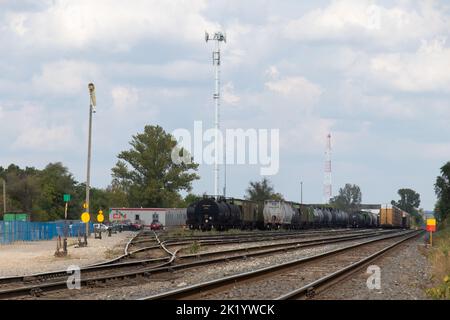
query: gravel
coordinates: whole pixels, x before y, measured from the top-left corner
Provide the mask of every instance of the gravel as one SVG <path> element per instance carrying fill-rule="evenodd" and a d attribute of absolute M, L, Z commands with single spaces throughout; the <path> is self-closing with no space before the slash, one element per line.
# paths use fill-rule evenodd
<path fill-rule="evenodd" d="M 314 297 L 314 299 L 363 300 L 422 300 L 427 298 L 424 292 L 427 287 L 432 285 L 431 278 L 431 268 L 426 257 L 421 252 L 425 252 L 423 237 L 416 240 L 406 242 L 375 261 L 371 265 L 376 265 L 380 267 L 381 275 L 381 288 L 369 290 L 366 284 L 367 280 L 370 275 L 366 268 L 337 284 L 328 290 Z"/>
<path fill-rule="evenodd" d="M 75 248 L 76 238 L 68 238 L 68 256 L 64 257 L 55 257 L 54 254 L 56 250 L 56 240 L 28 242 L 21 242 L 0 246 L 0 277 L 23 275 L 27 275 L 36 273 L 62 270 L 71 265 L 85 266 L 106 261 L 123 254 L 124 246 L 135 233 L 129 231 L 115 234 L 110 237 L 106 235 L 101 239 L 88 238 L 88 246 L 81 248 Z"/>
<path fill-rule="evenodd" d="M 123 285 L 118 286 L 113 289 L 106 290 L 99 288 L 81 288 L 80 292 L 72 292 L 68 295 L 63 293 L 58 294 L 58 298 L 71 299 L 136 299 L 172 290 L 186 286 L 220 278 L 231 275 L 262 268 L 268 266 L 318 254 L 323 252 L 357 243 L 359 241 L 349 241 L 342 243 L 325 245 L 318 247 L 305 248 L 286 252 L 268 256 L 254 257 L 250 257 L 244 260 L 238 260 L 207 266 L 198 267 L 190 269 L 176 271 L 170 274 L 159 274 L 154 275 L 149 278 L 142 278 L 135 280 L 127 280 L 127 286 Z M 50 293 L 47 298 L 52 298 Z"/>

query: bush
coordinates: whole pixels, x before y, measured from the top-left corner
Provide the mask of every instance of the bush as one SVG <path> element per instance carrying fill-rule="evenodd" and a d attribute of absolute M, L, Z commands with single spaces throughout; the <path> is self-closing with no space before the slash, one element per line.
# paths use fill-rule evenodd
<path fill-rule="evenodd" d="M 433 247 L 430 252 L 428 257 L 432 265 L 433 278 L 439 282 L 436 287 L 426 290 L 427 295 L 435 299 L 450 299 L 450 257 L 449 253 L 450 249 L 450 228 L 448 221 L 444 221 L 438 226 L 439 230 L 433 236 Z"/>

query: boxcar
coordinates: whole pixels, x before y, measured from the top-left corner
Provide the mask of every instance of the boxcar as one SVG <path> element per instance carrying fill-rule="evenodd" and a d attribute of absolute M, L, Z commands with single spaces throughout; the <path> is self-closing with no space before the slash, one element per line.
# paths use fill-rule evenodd
<path fill-rule="evenodd" d="M 402 210 L 394 206 L 387 206 L 385 207 L 380 209 L 380 226 L 384 228 L 401 228 L 402 226 Z"/>
<path fill-rule="evenodd" d="M 233 199 L 231 203 L 239 207 L 240 213 L 240 223 L 242 229 L 246 229 L 263 228 L 264 222 L 263 211 L 258 208 L 262 205 L 257 202 L 248 200 Z"/>

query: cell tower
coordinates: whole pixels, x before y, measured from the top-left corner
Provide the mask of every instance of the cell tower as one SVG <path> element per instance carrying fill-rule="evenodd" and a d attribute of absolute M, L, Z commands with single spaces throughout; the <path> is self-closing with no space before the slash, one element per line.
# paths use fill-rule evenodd
<path fill-rule="evenodd" d="M 331 156 L 331 135 L 330 132 L 327 136 L 327 139 L 325 155 L 324 177 L 324 189 L 323 191 L 324 203 L 329 203 L 332 196 L 332 177 Z"/>
<path fill-rule="evenodd" d="M 226 36 L 221 32 L 215 32 L 214 35 L 210 36 L 209 33 L 205 32 L 205 41 L 207 42 L 211 40 L 215 40 L 215 49 L 213 52 L 213 64 L 215 67 L 215 92 L 213 96 L 215 103 L 215 153 L 214 176 L 214 195 L 217 199 L 219 196 L 219 148 L 218 133 L 220 129 L 219 122 L 220 92 L 220 66 L 221 62 L 220 51 L 220 42 L 226 42 Z"/>

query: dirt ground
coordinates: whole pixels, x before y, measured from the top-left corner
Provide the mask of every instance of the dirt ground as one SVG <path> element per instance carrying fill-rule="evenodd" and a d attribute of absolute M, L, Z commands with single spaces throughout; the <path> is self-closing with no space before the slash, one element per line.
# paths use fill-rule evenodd
<path fill-rule="evenodd" d="M 49 271 L 64 270 L 71 265 L 84 266 L 105 261 L 123 254 L 125 245 L 134 234 L 132 231 L 113 234 L 110 238 L 104 233 L 102 239 L 94 239 L 93 235 L 88 240 L 88 247 L 76 248 L 77 238 L 68 238 L 68 256 L 64 257 L 55 257 L 54 254 L 56 250 L 56 240 L 28 242 L 19 242 L 7 245 L 0 245 L 0 277 L 19 275 L 25 275 Z"/>

